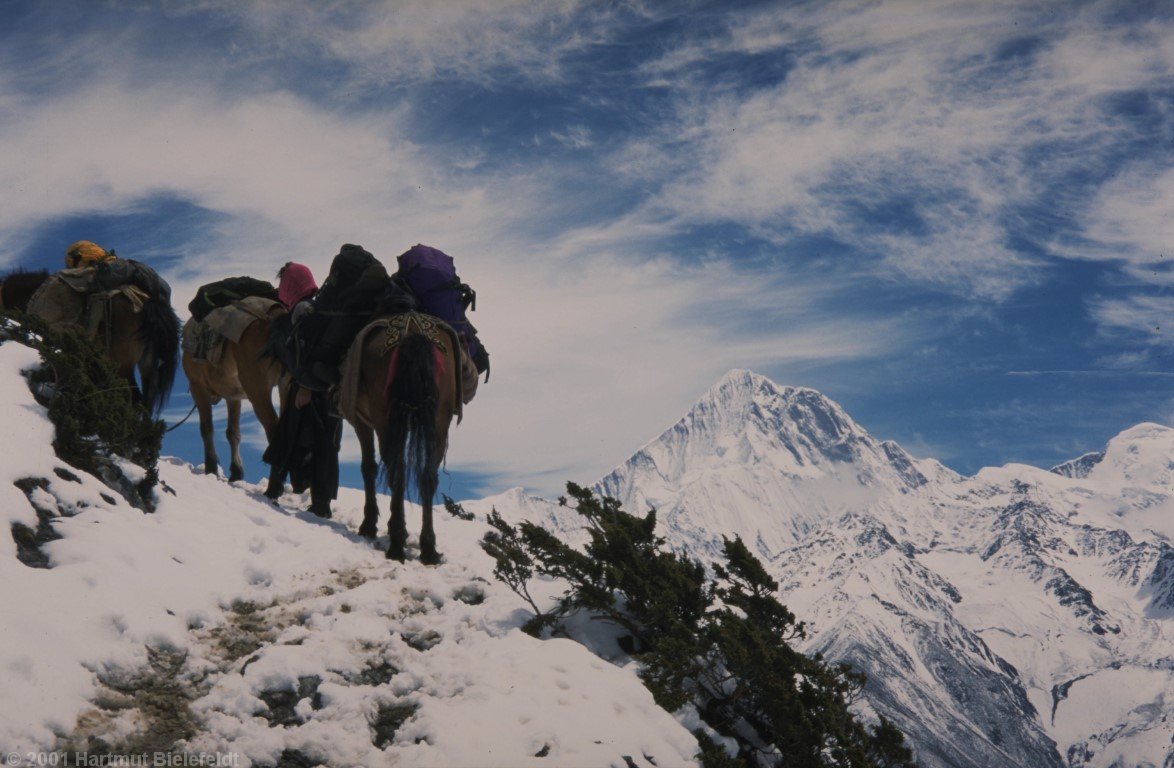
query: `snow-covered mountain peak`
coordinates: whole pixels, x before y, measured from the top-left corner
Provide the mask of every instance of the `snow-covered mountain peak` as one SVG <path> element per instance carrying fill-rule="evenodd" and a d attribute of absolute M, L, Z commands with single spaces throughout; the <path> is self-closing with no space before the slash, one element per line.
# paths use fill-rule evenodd
<path fill-rule="evenodd" d="M 723 534 L 758 540 L 759 552 L 768 558 L 792 544 L 817 525 L 851 511 L 869 508 L 877 498 L 905 495 L 927 483 L 915 460 L 896 443 L 878 441 L 848 416 L 842 407 L 814 389 L 779 385 L 751 371 L 740 369 L 725 374 L 683 418 L 597 484 L 600 491 L 621 500 L 628 509 L 640 512 L 651 506 L 659 509 L 665 526 L 686 525 L 692 533 L 680 532 L 702 551 L 715 551 Z M 716 516 L 700 510 L 722 510 Z"/>
<path fill-rule="evenodd" d="M 661 475 L 679 479 L 700 464 L 766 465 L 793 478 L 815 478 L 842 470 L 837 465 L 854 464 L 862 471 L 862 484 L 866 476 L 897 473 L 901 482 L 913 488 L 924 483 L 910 456 L 895 443 L 876 441 L 836 403 L 812 388 L 781 386 L 763 376 L 744 369 L 734 369 L 721 378 L 680 421 L 637 454 L 655 462 Z"/>
<path fill-rule="evenodd" d="M 1103 458 L 1088 472 L 1089 478 L 1104 481 L 1115 481 L 1138 486 L 1154 486 L 1168 489 L 1174 485 L 1174 428 L 1154 423 L 1142 423 L 1124 431 L 1109 441 L 1105 449 Z"/>
<path fill-rule="evenodd" d="M 1082 479 L 1087 478 L 1089 473 L 1104 457 L 1103 452 L 1089 452 L 1081 456 L 1052 467 L 1049 471 L 1062 476 L 1075 479 Z"/>

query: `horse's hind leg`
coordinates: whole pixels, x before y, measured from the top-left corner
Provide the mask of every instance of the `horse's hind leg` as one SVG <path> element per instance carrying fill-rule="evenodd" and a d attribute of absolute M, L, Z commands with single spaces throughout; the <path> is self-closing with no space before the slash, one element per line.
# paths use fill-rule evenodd
<path fill-rule="evenodd" d="M 438 565 L 441 559 L 436 547 L 436 537 L 433 525 L 433 497 L 438 486 L 438 470 L 434 465 L 430 465 L 419 482 L 420 501 L 422 510 L 422 527 L 420 537 L 420 561 L 427 565 Z"/>
<path fill-rule="evenodd" d="M 436 437 L 426 470 L 419 479 L 419 489 L 422 512 L 422 527 L 420 536 L 421 562 L 427 565 L 438 565 L 441 559 L 436 547 L 436 537 L 433 525 L 433 500 L 439 484 L 439 468 L 447 451 L 448 429 L 452 418 L 441 413 L 437 416 Z"/>
<path fill-rule="evenodd" d="M 204 469 L 206 475 L 216 475 L 218 471 L 218 458 L 214 443 L 214 429 L 211 397 L 194 385 L 191 388 L 191 393 L 199 414 L 200 432 L 204 448 Z"/>
<path fill-rule="evenodd" d="M 402 478 L 392 487 L 391 516 L 389 523 L 389 531 L 390 543 L 385 557 L 401 562 L 405 561 L 405 549 L 407 538 L 406 524 L 404 506 L 404 484 Z"/>
<path fill-rule="evenodd" d="M 241 401 L 236 399 L 226 399 L 227 417 L 226 437 L 230 446 L 231 454 L 229 481 L 234 483 L 244 478 L 243 463 L 239 448 L 241 440 L 240 422 L 241 406 Z"/>
<path fill-rule="evenodd" d="M 362 423 L 355 425 L 355 431 L 361 447 L 361 470 L 364 486 L 365 500 L 363 521 L 359 529 L 360 535 L 370 539 L 376 538 L 377 530 L 378 509 L 376 494 L 376 485 L 378 465 L 376 459 L 375 452 L 374 431 L 370 426 Z"/>

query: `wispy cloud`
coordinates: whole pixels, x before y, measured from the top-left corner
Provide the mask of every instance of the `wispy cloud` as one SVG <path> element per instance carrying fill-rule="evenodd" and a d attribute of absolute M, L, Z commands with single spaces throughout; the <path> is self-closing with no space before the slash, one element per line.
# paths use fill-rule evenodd
<path fill-rule="evenodd" d="M 171 193 L 224 216 L 213 239 L 193 231 L 182 259 L 168 271 L 179 306 L 201 282 L 243 272 L 268 277 L 284 260 L 303 260 L 321 275 L 342 241 L 358 241 L 388 259 L 416 240 L 437 244 L 457 257 L 463 277 L 478 288 L 482 311 L 473 317 L 493 353 L 494 372 L 453 441 L 451 461 L 527 484 L 546 483 L 551 459 L 570 476 L 589 480 L 673 421 L 706 386 L 729 367 L 874 356 L 904 344 L 906 329 L 882 320 L 863 334 L 850 320 L 809 313 L 836 288 L 831 281 L 742 274 L 726 259 L 684 267 L 662 249 L 673 228 L 621 219 L 608 226 L 572 230 L 554 241 L 536 240 L 520 219 L 549 205 L 550 188 L 530 186 L 530 178 L 482 177 L 471 185 L 446 170 L 446 162 L 399 136 L 394 113 L 358 118 L 342 116 L 286 92 L 235 102 L 196 89 L 177 99 L 166 87 L 133 91 L 115 82 L 98 84 L 43 102 L 0 130 L 0 182 L 26 193 L 0 212 L 0 231 L 26 233 L 57 216 L 122 212 L 157 194 Z M 73 128 L 79 115 L 104 128 L 80 143 Z M 19 234 L 5 244 L 14 253 Z"/>
<path fill-rule="evenodd" d="M 1007 371 L 1008 376 L 1040 377 L 1045 376 L 1077 376 L 1108 377 L 1134 376 L 1145 377 L 1167 377 L 1174 378 L 1174 371 L 1118 370 L 1094 369 L 1081 369 L 1079 370 L 1043 370 Z"/>
<path fill-rule="evenodd" d="M 1162 177 L 1143 187 L 1128 179 L 1097 192 L 1099 180 L 1084 174 L 1107 174 L 1123 144 L 1169 136 L 1169 114 L 1147 139 L 1142 124 L 1122 118 L 1113 99 L 1165 83 L 1174 71 L 1172 19 L 1159 17 L 1142 26 L 1110 23 L 1117 6 L 1092 4 L 1059 24 L 1050 10 L 1014 3 L 885 3 L 787 5 L 736 17 L 725 33 L 690 42 L 644 67 L 650 82 L 665 87 L 683 81 L 676 120 L 655 140 L 639 139 L 619 157 L 625 164 L 634 158 L 648 176 L 670 176 L 649 206 L 688 218 L 739 222 L 784 241 L 797 232 L 830 234 L 870 260 L 880 272 L 891 269 L 905 278 L 978 299 L 1004 300 L 1020 287 L 1040 280 L 1043 261 L 1014 242 L 1051 237 L 1046 228 L 1057 214 L 1076 220 L 1091 206 L 1102 215 L 1087 234 L 1107 246 L 1126 241 L 1142 249 L 1161 241 L 1168 223 L 1152 226 L 1168 207 L 1168 180 Z M 716 92 L 697 99 L 703 63 L 734 55 L 757 56 L 766 52 L 790 58 L 790 66 L 779 82 L 748 91 L 715 79 Z M 1043 224 L 1023 215 L 1035 208 L 1050 212 Z"/>
<path fill-rule="evenodd" d="M 1128 274 L 1140 283 L 1174 288 L 1174 168 L 1146 164 L 1125 169 L 1101 188 L 1089 208 L 1089 217 L 1084 229 L 1084 248 L 1072 248 L 1066 253 L 1072 257 L 1120 261 L 1125 264 Z"/>
<path fill-rule="evenodd" d="M 585 126 L 581 125 L 574 125 L 568 127 L 565 132 L 552 132 L 551 137 L 560 143 L 572 149 L 585 149 L 593 146 L 594 142 L 591 135 L 591 131 Z"/>
<path fill-rule="evenodd" d="M 33 228 L 62 215 L 120 213 L 157 194 L 173 194 L 225 217 L 214 239 L 193 234 L 178 275 L 178 296 L 193 292 L 199 280 L 226 270 L 248 270 L 268 276 L 285 260 L 303 260 L 321 270 L 342 242 L 356 241 L 383 252 L 408 247 L 410 238 L 441 240 L 458 251 L 497 230 L 495 223 L 508 219 L 514 207 L 487 197 L 480 185 L 455 182 L 446 168 L 397 133 L 395 113 L 363 118 L 341 115 L 284 92 L 230 102 L 197 88 L 178 98 L 166 85 L 138 91 L 117 83 L 102 83 L 40 104 L 0 127 L 0 184 L 17 191 L 0 212 L 8 261 Z M 525 190 L 516 190 L 511 198 L 524 201 Z"/>
<path fill-rule="evenodd" d="M 241 3 L 230 0 L 199 0 L 183 7 L 190 12 L 215 12 L 229 16 L 246 29 L 252 39 L 274 52 L 301 60 L 309 53 L 347 66 L 345 79 L 360 86 L 399 86 L 437 79 L 481 83 L 494 82 L 502 78 L 548 81 L 561 80 L 563 57 L 598 41 L 597 25 L 606 28 L 607 9 L 577 0 L 445 0 L 399 0 L 391 2 L 288 0 Z"/>
<path fill-rule="evenodd" d="M 1136 295 L 1115 299 L 1102 299 L 1093 303 L 1091 311 L 1106 333 L 1116 335 L 1124 334 L 1128 337 L 1141 337 L 1147 343 L 1167 348 L 1174 348 L 1174 294 L 1158 295 Z"/>

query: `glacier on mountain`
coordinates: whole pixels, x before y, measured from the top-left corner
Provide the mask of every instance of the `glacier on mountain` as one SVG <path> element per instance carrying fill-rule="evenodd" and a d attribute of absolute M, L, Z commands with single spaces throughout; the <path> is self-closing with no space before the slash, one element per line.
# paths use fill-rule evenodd
<path fill-rule="evenodd" d="M 1013 464 L 962 477 L 932 459 L 915 459 L 894 442 L 876 440 L 837 405 L 813 389 L 780 386 L 748 370 L 726 374 L 684 417 L 597 483 L 596 490 L 619 499 L 633 513 L 656 507 L 660 532 L 672 547 L 707 562 L 718 558 L 723 537 L 741 536 L 770 566 L 781 586 L 784 602 L 809 625 L 808 650 L 850 662 L 869 676 L 861 708 L 890 718 L 906 733 L 925 766 L 1174 766 L 1174 548 L 1174 428 L 1146 423 L 1121 432 L 1104 449 L 1048 470 Z M 578 524 L 564 509 L 516 490 L 469 506 L 542 522 L 573 542 Z"/>

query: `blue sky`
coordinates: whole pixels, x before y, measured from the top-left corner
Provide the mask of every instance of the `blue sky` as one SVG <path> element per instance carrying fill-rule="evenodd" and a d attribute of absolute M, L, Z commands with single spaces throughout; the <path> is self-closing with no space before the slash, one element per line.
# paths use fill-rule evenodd
<path fill-rule="evenodd" d="M 480 295 L 475 321 L 493 356 L 494 372 L 452 437 L 447 490 L 462 497 L 519 485 L 550 494 L 567 479 L 592 482 L 676 420 L 730 367 L 748 367 L 782 383 L 815 387 L 839 402 L 870 432 L 966 473 L 1013 460 L 1047 466 L 1091 450 L 1141 420 L 1174 423 L 1174 6 L 1160 2 L 464 2 L 66 2 L 0 3 L 0 267 L 56 265 L 69 241 L 91 239 L 157 266 L 171 283 L 180 313 L 199 284 L 233 274 L 269 277 L 288 259 L 305 262 L 321 276 L 342 242 L 358 242 L 388 262 L 416 241 L 445 249 Z M 165 450 L 197 461 L 197 430 L 191 422 L 170 435 Z M 259 429 L 249 428 L 248 476 L 259 477 Z M 177 420 L 191 404 L 181 384 L 168 415 Z"/>

